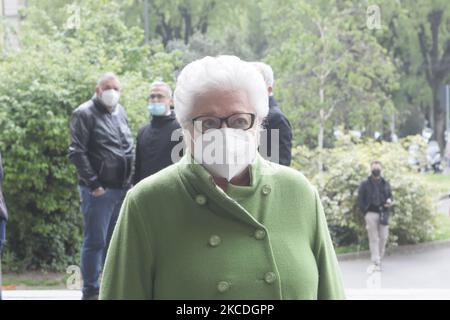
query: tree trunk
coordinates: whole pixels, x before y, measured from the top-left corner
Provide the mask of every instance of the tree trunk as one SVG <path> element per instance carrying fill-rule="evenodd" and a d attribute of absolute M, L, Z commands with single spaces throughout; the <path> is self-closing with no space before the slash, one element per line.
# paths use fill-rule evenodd
<path fill-rule="evenodd" d="M 439 84 L 435 83 L 432 88 L 433 96 L 433 114 L 434 118 L 433 120 L 434 124 L 433 129 L 433 135 L 434 139 L 438 142 L 442 155 L 445 148 L 445 111 L 441 107 L 439 99 Z"/>
<path fill-rule="evenodd" d="M 192 22 L 192 18 L 186 6 L 180 6 L 179 9 L 181 15 L 183 19 L 184 25 L 184 34 L 183 39 L 185 44 L 188 44 L 190 38 L 194 32 L 193 29 Z"/>

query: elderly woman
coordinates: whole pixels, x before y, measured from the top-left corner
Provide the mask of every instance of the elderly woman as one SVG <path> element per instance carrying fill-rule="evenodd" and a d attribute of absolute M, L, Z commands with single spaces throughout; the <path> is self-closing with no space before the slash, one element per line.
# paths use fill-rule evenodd
<path fill-rule="evenodd" d="M 302 174 L 292 169 L 266 161 L 257 153 L 259 129 L 268 112 L 268 94 L 263 78 L 251 64 L 231 56 L 221 56 L 216 58 L 206 57 L 187 65 L 178 78 L 175 94 L 175 110 L 190 148 L 181 161 L 140 182 L 127 194 L 107 257 L 100 293 L 101 299 L 322 299 L 344 299 L 340 273 L 318 193 Z"/>

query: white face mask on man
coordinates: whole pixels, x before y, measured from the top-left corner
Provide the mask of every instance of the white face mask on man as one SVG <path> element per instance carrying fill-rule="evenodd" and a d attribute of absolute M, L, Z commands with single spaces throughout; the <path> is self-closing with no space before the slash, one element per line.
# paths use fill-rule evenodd
<path fill-rule="evenodd" d="M 100 98 L 103 103 L 108 107 L 113 108 L 119 103 L 120 97 L 120 93 L 117 91 L 113 89 L 109 89 L 111 90 L 106 90 L 102 92 Z"/>
<path fill-rule="evenodd" d="M 222 177 L 229 181 L 243 172 L 255 159 L 257 151 L 257 142 L 256 137 L 253 131 L 245 131 L 241 129 L 224 128 L 220 129 L 208 130 L 204 134 L 194 137 L 194 149 L 193 158 L 215 177 Z"/>

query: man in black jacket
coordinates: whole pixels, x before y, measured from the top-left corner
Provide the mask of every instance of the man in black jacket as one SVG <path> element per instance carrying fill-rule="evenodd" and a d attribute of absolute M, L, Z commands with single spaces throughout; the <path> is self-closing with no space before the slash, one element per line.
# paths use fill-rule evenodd
<path fill-rule="evenodd" d="M 119 103 L 121 87 L 119 80 L 113 73 L 107 73 L 99 79 L 96 89 L 96 93 L 93 99 L 81 105 L 73 112 L 70 123 L 71 143 L 69 149 L 69 158 L 76 167 L 78 177 L 81 205 L 84 218 L 84 238 L 81 256 L 81 271 L 83 278 L 83 299 L 97 299 L 99 288 L 98 278 L 105 260 L 109 243 L 123 199 L 130 185 L 133 161 L 133 141 L 125 110 Z"/>
<path fill-rule="evenodd" d="M 135 166 L 134 185 L 143 179 L 163 169 L 177 161 L 181 157 L 182 142 L 182 134 L 180 126 L 176 119 L 175 114 L 170 108 L 172 100 L 172 91 L 169 85 L 161 81 L 154 81 L 150 87 L 150 93 L 148 99 L 148 108 L 151 118 L 150 122 L 139 130 L 136 145 L 136 161 Z"/>
<path fill-rule="evenodd" d="M 286 166 L 290 166 L 292 154 L 291 155 L 292 143 L 292 131 L 290 123 L 279 107 L 273 95 L 274 77 L 272 68 L 267 64 L 259 62 L 253 62 L 253 64 L 263 76 L 269 92 L 269 113 L 264 124 L 264 130 L 261 137 L 261 146 L 260 151 L 262 156 L 268 160 L 273 161 Z M 272 145 L 272 135 L 274 135 L 273 139 L 274 145 Z M 278 134 L 278 140 L 276 138 Z"/>
<path fill-rule="evenodd" d="M 361 211 L 365 215 L 366 227 L 368 232 L 369 244 L 374 271 L 381 271 L 381 261 L 384 255 L 389 232 L 388 222 L 389 218 L 389 209 L 393 202 L 393 198 L 390 185 L 381 175 L 382 167 L 380 161 L 374 161 L 371 165 L 372 174 L 368 179 L 361 183 L 358 192 L 358 205 Z"/>

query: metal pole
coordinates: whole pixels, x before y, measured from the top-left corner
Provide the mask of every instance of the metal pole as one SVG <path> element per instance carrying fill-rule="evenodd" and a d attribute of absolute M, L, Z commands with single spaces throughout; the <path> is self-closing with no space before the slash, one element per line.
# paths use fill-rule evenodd
<path fill-rule="evenodd" d="M 149 19 L 148 15 L 149 13 L 149 5 L 148 0 L 144 0 L 144 14 L 143 12 L 144 18 L 144 25 L 145 39 L 145 43 L 148 44 L 149 42 Z"/>

